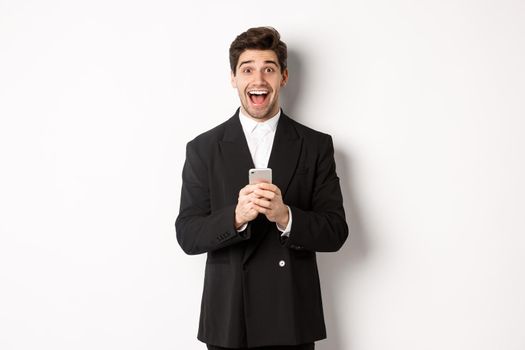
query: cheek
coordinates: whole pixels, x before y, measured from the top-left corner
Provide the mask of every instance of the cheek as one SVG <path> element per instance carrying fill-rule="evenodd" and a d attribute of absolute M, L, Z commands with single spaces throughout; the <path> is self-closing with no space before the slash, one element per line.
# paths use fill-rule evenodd
<path fill-rule="evenodd" d="M 237 78 L 235 85 L 235 87 L 240 91 L 238 92 L 242 92 L 245 88 L 245 85 L 243 81 L 238 79 Z"/>

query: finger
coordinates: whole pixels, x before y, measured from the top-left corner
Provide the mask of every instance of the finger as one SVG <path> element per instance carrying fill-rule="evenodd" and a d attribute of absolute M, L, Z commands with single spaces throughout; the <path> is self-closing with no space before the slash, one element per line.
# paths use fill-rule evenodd
<path fill-rule="evenodd" d="M 276 198 L 277 196 L 278 195 L 274 192 L 266 190 L 256 189 L 253 193 L 258 196 L 261 197 L 263 197 L 269 200 L 272 200 Z"/>
<path fill-rule="evenodd" d="M 248 211 L 251 207 L 254 199 L 249 197 L 251 196 L 249 195 L 250 196 L 245 196 L 239 197 L 237 205 L 237 208 L 243 212 L 244 212 Z"/>
<path fill-rule="evenodd" d="M 239 192 L 239 197 L 245 196 L 249 194 L 250 193 L 246 187 L 242 188 Z"/>
<path fill-rule="evenodd" d="M 280 194 L 281 192 L 279 188 L 275 185 L 270 183 L 260 183 L 256 185 L 260 189 L 266 190 Z"/>
<path fill-rule="evenodd" d="M 251 192 L 253 193 L 249 193 L 251 194 L 247 196 L 247 200 L 251 202 L 252 202 L 260 198 L 262 196 L 257 195 L 255 192 Z"/>
<path fill-rule="evenodd" d="M 265 215 L 270 212 L 270 209 L 260 206 L 254 203 L 253 205 L 253 209 L 257 211 L 258 213 L 265 214 Z"/>
<path fill-rule="evenodd" d="M 247 185 L 241 189 L 239 193 L 241 195 L 248 195 L 253 192 L 256 188 L 256 186 L 254 185 Z"/>
<path fill-rule="evenodd" d="M 253 202 L 255 205 L 269 209 L 271 208 L 271 202 L 268 200 L 260 198 L 253 201 Z"/>
<path fill-rule="evenodd" d="M 239 196 L 238 201 L 238 205 L 243 207 L 245 206 L 252 201 L 252 200 L 248 194 L 247 196 L 241 195 L 243 196 Z"/>
<path fill-rule="evenodd" d="M 246 202 L 243 207 L 247 210 L 249 210 L 253 208 L 253 206 L 254 202 L 251 200 L 247 202 Z"/>

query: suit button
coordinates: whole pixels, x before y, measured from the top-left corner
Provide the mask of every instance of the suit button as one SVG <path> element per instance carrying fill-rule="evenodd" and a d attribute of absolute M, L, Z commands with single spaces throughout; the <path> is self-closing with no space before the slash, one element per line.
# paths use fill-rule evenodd
<path fill-rule="evenodd" d="M 282 261 L 279 261 L 279 265 L 280 267 L 284 267 L 286 264 L 284 260 L 280 260 Z"/>

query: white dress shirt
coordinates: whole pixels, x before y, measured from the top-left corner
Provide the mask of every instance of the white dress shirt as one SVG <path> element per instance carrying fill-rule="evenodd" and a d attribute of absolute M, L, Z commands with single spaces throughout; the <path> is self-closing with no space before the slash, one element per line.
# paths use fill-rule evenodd
<path fill-rule="evenodd" d="M 241 108 L 239 113 L 239 117 L 248 145 L 254 164 L 256 168 L 267 168 L 279 119 L 281 113 L 280 109 L 276 115 L 264 122 L 258 122 L 247 116 L 243 113 Z M 289 219 L 286 228 L 282 228 L 276 223 L 278 230 L 282 232 L 282 236 L 289 236 L 291 231 L 292 219 L 292 214 L 290 209 L 287 205 L 289 215 Z M 238 231 L 243 231 L 248 226 L 245 223 Z"/>

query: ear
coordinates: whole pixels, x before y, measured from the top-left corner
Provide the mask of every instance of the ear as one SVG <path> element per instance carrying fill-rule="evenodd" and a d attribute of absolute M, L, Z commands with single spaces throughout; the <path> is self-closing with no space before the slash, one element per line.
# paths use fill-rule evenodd
<path fill-rule="evenodd" d="M 231 73 L 231 83 L 233 88 L 237 88 L 237 83 L 235 74 L 232 70 Z"/>
<path fill-rule="evenodd" d="M 280 85 L 282 87 L 286 85 L 288 80 L 288 68 L 286 68 L 282 73 L 282 77 Z"/>

